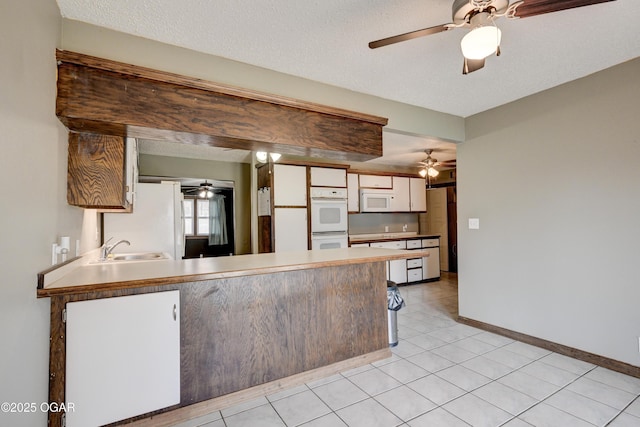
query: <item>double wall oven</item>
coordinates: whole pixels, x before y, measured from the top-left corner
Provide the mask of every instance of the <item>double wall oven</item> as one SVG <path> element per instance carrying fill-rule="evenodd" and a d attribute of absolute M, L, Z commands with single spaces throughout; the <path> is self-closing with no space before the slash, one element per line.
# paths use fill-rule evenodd
<path fill-rule="evenodd" d="M 343 188 L 311 187 L 310 195 L 311 217 L 311 245 L 312 249 L 348 248 L 348 220 L 347 197 L 347 190 Z"/>

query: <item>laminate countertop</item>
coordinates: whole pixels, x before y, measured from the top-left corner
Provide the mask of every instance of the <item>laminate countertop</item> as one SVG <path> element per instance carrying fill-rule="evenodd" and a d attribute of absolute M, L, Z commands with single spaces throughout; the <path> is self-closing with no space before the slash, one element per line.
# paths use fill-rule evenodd
<path fill-rule="evenodd" d="M 366 243 L 390 241 L 425 239 L 432 239 L 442 237 L 438 234 L 413 234 L 409 232 L 403 233 L 390 233 L 368 234 L 357 234 L 349 235 L 349 239 L 351 243 Z"/>
<path fill-rule="evenodd" d="M 89 263 L 81 264 L 51 283 L 44 285 L 37 290 L 37 297 L 47 297 L 56 295 L 81 293 L 108 290 L 155 286 L 234 277 L 275 273 L 294 270 L 383 261 L 416 257 L 416 251 L 373 248 L 362 247 L 270 253 L 180 260 L 166 260 Z"/>

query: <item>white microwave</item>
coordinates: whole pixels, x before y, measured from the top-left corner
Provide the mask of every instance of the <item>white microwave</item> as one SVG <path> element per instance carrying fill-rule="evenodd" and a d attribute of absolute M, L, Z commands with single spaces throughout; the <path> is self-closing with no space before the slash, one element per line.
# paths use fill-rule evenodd
<path fill-rule="evenodd" d="M 366 189 L 360 189 L 360 212 L 391 212 L 392 201 L 394 194 L 392 190 Z"/>

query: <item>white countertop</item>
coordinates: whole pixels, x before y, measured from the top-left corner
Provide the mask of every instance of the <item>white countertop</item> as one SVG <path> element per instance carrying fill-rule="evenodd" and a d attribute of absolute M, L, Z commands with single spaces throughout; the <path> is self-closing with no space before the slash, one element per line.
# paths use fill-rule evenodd
<path fill-rule="evenodd" d="M 110 262 L 80 265 L 52 283 L 38 290 L 38 296 L 43 297 L 65 293 L 79 293 L 84 289 L 94 291 L 122 287 L 134 287 L 155 286 L 196 281 L 261 274 L 338 265 L 354 264 L 416 257 L 416 251 L 371 248 L 343 248 L 331 249 L 257 254 L 181 260 L 162 260 L 127 262 Z"/>

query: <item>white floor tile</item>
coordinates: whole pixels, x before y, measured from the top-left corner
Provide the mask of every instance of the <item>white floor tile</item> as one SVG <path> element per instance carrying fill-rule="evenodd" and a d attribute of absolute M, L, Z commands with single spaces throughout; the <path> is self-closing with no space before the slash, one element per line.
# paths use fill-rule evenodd
<path fill-rule="evenodd" d="M 336 412 L 339 417 L 350 427 L 392 427 L 402 425 L 403 421 L 397 417 L 374 399 L 368 399 L 363 401 L 342 409 Z"/>
<path fill-rule="evenodd" d="M 493 427 L 498 426 L 512 418 L 512 415 L 504 411 L 482 399 L 479 398 L 472 394 L 467 394 L 443 406 L 444 409 L 471 425 L 475 427 Z"/>
<path fill-rule="evenodd" d="M 404 421 L 408 421 L 437 407 L 435 404 L 417 392 L 405 386 L 403 386 L 375 396 L 375 399 L 391 412 Z"/>
<path fill-rule="evenodd" d="M 631 415 L 626 413 L 622 413 L 612 421 L 607 427 L 636 427 L 640 426 L 640 418 Z"/>
<path fill-rule="evenodd" d="M 371 397 L 350 381 L 343 378 L 343 379 L 319 386 L 313 389 L 313 392 L 329 406 L 334 411 L 345 407 L 362 400 Z"/>
<path fill-rule="evenodd" d="M 457 386 L 467 391 L 471 391 L 491 381 L 491 379 L 464 367 L 460 365 L 456 365 L 438 372 L 434 374 Z"/>
<path fill-rule="evenodd" d="M 402 385 L 401 383 L 385 373 L 376 368 L 350 377 L 348 379 L 365 392 L 372 396 L 379 394 Z"/>
<path fill-rule="evenodd" d="M 532 376 L 553 384 L 563 387 L 569 384 L 578 378 L 578 375 L 562 369 L 537 361 L 536 361 L 521 368 L 520 371 Z"/>
<path fill-rule="evenodd" d="M 489 332 L 482 332 L 474 336 L 474 339 L 476 339 L 495 346 L 497 347 L 501 347 L 514 342 L 514 340 L 500 335 Z"/>
<path fill-rule="evenodd" d="M 616 409 L 603 404 L 568 390 L 564 389 L 543 401 L 549 405 L 596 425 L 603 426 L 617 415 L 620 412 Z"/>
<path fill-rule="evenodd" d="M 480 355 L 496 349 L 497 347 L 493 345 L 477 339 L 474 335 L 473 337 L 469 337 L 456 342 L 455 341 L 455 345 L 473 353 L 477 355 Z"/>
<path fill-rule="evenodd" d="M 408 341 L 426 350 L 430 350 L 447 344 L 447 342 L 438 338 L 431 336 L 427 334 L 420 334 L 408 339 Z"/>
<path fill-rule="evenodd" d="M 497 407 L 502 409 L 513 415 L 517 415 L 536 404 L 538 400 L 534 398 L 509 387 L 497 382 L 492 382 L 472 392 L 476 396 L 492 404 Z"/>
<path fill-rule="evenodd" d="M 415 380 L 430 374 L 430 372 L 404 359 L 384 365 L 378 368 L 382 371 L 404 384 Z"/>
<path fill-rule="evenodd" d="M 466 393 L 466 391 L 435 375 L 431 375 L 408 384 L 407 386 L 437 404 L 442 405 Z"/>
<path fill-rule="evenodd" d="M 541 400 L 549 396 L 559 390 L 559 387 L 547 382 L 518 371 L 516 371 L 496 380 L 502 384 L 503 384 L 530 396 L 536 399 Z"/>
<path fill-rule="evenodd" d="M 310 382 L 306 384 L 309 388 L 313 389 L 322 385 L 327 384 L 331 382 L 340 380 L 344 378 L 344 376 L 340 374 L 337 374 L 317 380 Z"/>
<path fill-rule="evenodd" d="M 463 363 L 461 365 L 478 373 L 492 379 L 497 379 L 513 371 L 513 369 L 507 366 L 495 361 L 482 356 L 478 356 Z"/>
<path fill-rule="evenodd" d="M 586 377 L 594 380 L 620 389 L 637 395 L 640 395 L 640 378 L 636 378 L 613 371 L 601 367 L 597 367 L 585 375 Z"/>
<path fill-rule="evenodd" d="M 533 359 L 538 359 L 548 355 L 552 353 L 551 351 L 522 342 L 514 341 L 513 343 L 505 345 L 504 349 L 514 352 Z"/>
<path fill-rule="evenodd" d="M 625 410 L 625 412 L 629 412 L 628 413 L 637 417 L 640 417 L 640 398 L 636 398 Z"/>
<path fill-rule="evenodd" d="M 431 352 L 447 359 L 455 363 L 461 363 L 465 361 L 473 358 L 477 356 L 477 354 L 471 352 L 461 348 L 455 344 L 448 344 L 444 346 L 433 349 Z"/>
<path fill-rule="evenodd" d="M 224 422 L 222 419 L 214 421 L 210 422 L 209 422 L 205 424 L 199 425 L 199 427 L 226 427 Z"/>
<path fill-rule="evenodd" d="M 518 418 L 514 418 L 509 421 L 501 426 L 502 427 L 532 427 L 532 425 Z"/>
<path fill-rule="evenodd" d="M 518 369 L 532 362 L 535 360 L 520 354 L 509 351 L 502 347 L 484 354 L 483 356 L 503 364 L 510 367 L 514 369 Z"/>
<path fill-rule="evenodd" d="M 218 422 L 222 423 L 222 427 L 224 427 L 224 423 L 222 421 L 222 415 L 218 410 L 200 417 L 195 418 L 173 426 L 174 427 L 197 427 L 205 425 L 210 426 L 215 426 L 217 425 L 212 423 L 218 423 Z"/>
<path fill-rule="evenodd" d="M 447 359 L 433 353 L 429 351 L 426 351 L 416 355 L 408 358 L 407 360 L 428 371 L 433 373 L 452 366 L 455 364 Z"/>
<path fill-rule="evenodd" d="M 608 385 L 590 379 L 585 377 L 581 377 L 566 387 L 566 389 L 587 397 L 617 409 L 621 410 L 627 407 L 636 397 L 636 395 L 630 393 Z M 640 410 L 638 414 L 640 416 Z"/>
<path fill-rule="evenodd" d="M 544 403 L 540 403 L 517 417 L 533 426 L 540 427 L 593 427 L 593 425 L 569 414 Z"/>
<path fill-rule="evenodd" d="M 408 422 L 410 427 L 468 427 L 470 425 L 443 409 L 438 408 Z"/>
<path fill-rule="evenodd" d="M 301 392 L 308 391 L 309 389 L 305 384 L 298 386 L 289 388 L 273 394 L 267 396 L 267 399 L 271 402 L 282 399 Z"/>
<path fill-rule="evenodd" d="M 304 427 L 348 427 L 334 412 L 331 413 L 301 425 Z"/>
<path fill-rule="evenodd" d="M 223 412 L 224 421 L 227 427 L 253 427 L 257 426 L 264 427 L 287 427 L 271 405 L 267 404 L 241 412 L 231 416 L 225 417 Z"/>
<path fill-rule="evenodd" d="M 224 418 L 228 417 L 235 414 L 267 404 L 268 400 L 264 396 L 259 398 L 253 399 L 230 407 L 222 410 L 221 413 Z"/>
<path fill-rule="evenodd" d="M 296 426 L 332 412 L 331 409 L 313 392 L 309 390 L 304 392 L 300 393 L 272 402 L 273 407 L 284 421 L 287 426 Z"/>
<path fill-rule="evenodd" d="M 401 340 L 396 347 L 392 347 L 391 351 L 398 356 L 403 358 L 407 358 L 420 353 L 424 351 L 424 349 L 406 340 Z"/>
<path fill-rule="evenodd" d="M 579 375 L 583 375 L 584 374 L 595 367 L 595 365 L 582 361 L 575 359 L 556 353 L 552 353 L 540 359 L 541 362 L 554 366 Z"/>

